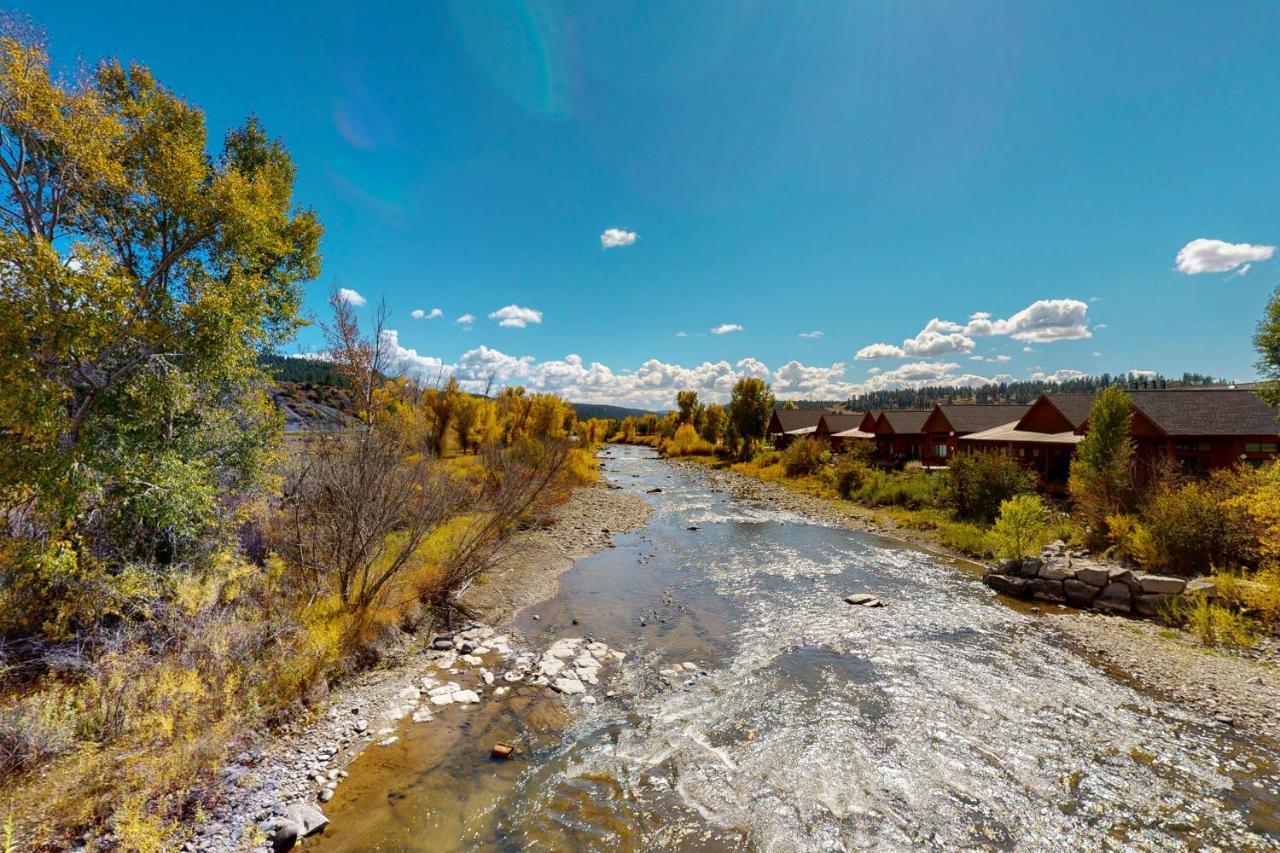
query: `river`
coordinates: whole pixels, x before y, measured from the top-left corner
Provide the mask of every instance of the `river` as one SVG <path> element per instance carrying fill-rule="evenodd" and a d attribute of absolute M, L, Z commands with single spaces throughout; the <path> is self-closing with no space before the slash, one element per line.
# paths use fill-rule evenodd
<path fill-rule="evenodd" d="M 662 464 L 647 448 L 606 449 L 602 467 L 609 481 L 647 497 L 654 511 L 647 525 L 565 573 L 556 597 L 522 612 L 509 628 L 528 647 L 540 651 L 564 636 L 590 636 L 628 653 L 594 707 L 525 683 L 470 710 L 447 708 L 428 724 L 405 723 L 395 745 L 366 750 L 328 807 L 333 823 L 308 851 L 580 850 L 1107 849 L 1270 849 L 1280 847 L 1280 764 L 1275 744 L 1263 743 L 1129 687 L 1066 645 L 1034 616 L 1002 604 L 965 566 L 882 539 L 732 500 L 692 472 Z M 688 660 L 701 671 L 671 685 L 658 678 L 658 670 Z M 497 740 L 518 741 L 523 754 L 505 763 L 488 758 Z M 842 598 L 866 590 L 884 598 L 884 608 L 850 607 Z"/>

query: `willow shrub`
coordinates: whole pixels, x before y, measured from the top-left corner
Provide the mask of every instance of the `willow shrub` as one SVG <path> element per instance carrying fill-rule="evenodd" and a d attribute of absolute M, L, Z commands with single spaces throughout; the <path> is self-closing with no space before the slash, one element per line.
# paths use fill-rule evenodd
<path fill-rule="evenodd" d="M 692 424 L 687 423 L 678 427 L 671 438 L 662 440 L 658 447 L 660 453 L 667 457 L 674 457 L 711 454 L 715 449 L 714 445 L 701 437 Z"/>
<path fill-rule="evenodd" d="M 958 518 L 991 522 L 999 513 L 1002 503 L 1015 496 L 1035 492 L 1035 482 L 1031 474 L 1010 457 L 1000 453 L 972 453 L 958 456 L 951 461 L 943 479 L 939 498 L 941 503 L 952 510 Z"/>
<path fill-rule="evenodd" d="M 806 476 L 815 473 L 827 465 L 832 455 L 826 443 L 811 437 L 803 437 L 791 443 L 782 453 L 782 462 L 788 477 Z"/>
<path fill-rule="evenodd" d="M 1043 543 L 1049 523 L 1048 511 L 1039 495 L 1026 494 L 1013 497 L 1001 503 L 998 516 L 989 535 L 993 550 L 998 556 L 1015 559 L 1033 554 Z"/>

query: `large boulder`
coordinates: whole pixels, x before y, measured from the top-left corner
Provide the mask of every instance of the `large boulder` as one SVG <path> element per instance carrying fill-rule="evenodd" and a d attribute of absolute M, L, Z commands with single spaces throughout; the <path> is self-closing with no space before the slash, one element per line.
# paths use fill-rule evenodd
<path fill-rule="evenodd" d="M 303 834 L 301 825 L 285 819 L 275 830 L 272 836 L 272 853 L 286 853 L 295 847 L 299 839 Z"/>
<path fill-rule="evenodd" d="M 1040 570 L 1046 562 L 1040 557 L 1025 557 L 1018 561 L 1014 574 L 1020 577 L 1029 578 L 1033 578 L 1037 577 Z"/>
<path fill-rule="evenodd" d="M 305 835 L 309 836 L 324 829 L 330 821 L 317 806 L 309 803 L 297 803 L 286 810 L 286 818 L 301 824 Z"/>
<path fill-rule="evenodd" d="M 1038 570 L 1038 577 L 1047 580 L 1060 582 L 1074 576 L 1073 572 L 1066 561 L 1059 561 L 1055 560 L 1044 563 Z"/>
<path fill-rule="evenodd" d="M 995 592 L 1017 597 L 1026 597 L 1028 583 L 1026 579 L 995 573 L 986 576 L 985 581 Z"/>
<path fill-rule="evenodd" d="M 1087 561 L 1073 560 L 1072 564 L 1075 579 L 1099 588 L 1104 586 L 1110 581 L 1110 571 L 1107 567 Z"/>
<path fill-rule="evenodd" d="M 1184 589 L 1184 593 L 1188 595 L 1198 595 L 1207 599 L 1215 599 L 1218 595 L 1217 582 L 1210 578 L 1195 578 L 1188 582 Z"/>
<path fill-rule="evenodd" d="M 1063 581 L 1063 588 L 1068 603 L 1077 608 L 1085 608 L 1090 607 L 1101 591 L 1100 587 L 1072 578 Z"/>
<path fill-rule="evenodd" d="M 1148 594 L 1157 594 L 1174 595 L 1182 593 L 1186 586 L 1186 582 L 1180 578 L 1147 574 L 1140 574 L 1135 577 L 1142 592 Z"/>
<path fill-rule="evenodd" d="M 1028 582 L 1028 589 L 1035 598 L 1062 604 L 1066 599 L 1062 581 L 1038 578 Z"/>
<path fill-rule="evenodd" d="M 1115 613 L 1130 613 L 1132 609 L 1132 600 L 1130 588 L 1127 584 L 1120 582 L 1111 582 L 1101 592 L 1094 602 L 1094 607 L 1099 610 Z"/>

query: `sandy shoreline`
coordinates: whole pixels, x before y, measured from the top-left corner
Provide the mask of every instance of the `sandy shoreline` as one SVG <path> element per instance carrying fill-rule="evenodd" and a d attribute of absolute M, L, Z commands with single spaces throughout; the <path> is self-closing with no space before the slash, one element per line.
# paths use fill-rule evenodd
<path fill-rule="evenodd" d="M 326 786 L 341 784 L 347 766 L 377 739 L 385 724 L 395 725 L 399 694 L 436 668 L 427 654 L 433 632 L 424 630 L 415 635 L 401 635 L 377 668 L 356 674 L 340 683 L 318 706 L 314 715 L 248 747 L 223 772 L 221 801 L 182 849 L 188 851 L 271 850 L 268 838 L 284 805 L 306 801 L 313 805 Z M 559 575 L 573 566 L 574 561 L 611 546 L 612 537 L 645 524 L 651 509 L 644 499 L 601 483 L 576 489 L 566 502 L 555 509 L 551 526 L 517 532 L 504 547 L 506 556 L 484 583 L 468 588 L 459 599 L 489 625 L 499 625 L 524 607 L 546 600 L 557 591 Z M 353 732 L 353 723 L 368 719 L 367 731 Z"/>
<path fill-rule="evenodd" d="M 1280 644 L 1271 641 L 1255 652 L 1240 652 L 1206 649 L 1185 633 L 1149 621 L 1056 607 L 1038 603 L 1027 607 L 1070 644 L 1130 684 L 1174 703 L 1184 705 L 1229 726 L 1280 741 Z M 898 528 L 886 524 L 871 511 L 858 505 L 795 492 L 780 484 L 763 482 L 736 472 L 686 461 L 668 460 L 669 464 L 703 475 L 713 486 L 739 499 L 760 501 L 776 509 L 799 513 L 820 521 L 891 538 L 928 551 L 977 565 L 971 558 L 951 552 L 924 532 Z"/>

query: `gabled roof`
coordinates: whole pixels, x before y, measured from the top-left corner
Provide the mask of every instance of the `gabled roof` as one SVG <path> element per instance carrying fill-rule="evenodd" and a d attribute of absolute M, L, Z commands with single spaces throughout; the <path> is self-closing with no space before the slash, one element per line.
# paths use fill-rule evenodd
<path fill-rule="evenodd" d="M 1095 395 L 1083 393 L 1061 393 L 1055 392 L 1042 395 L 1062 414 L 1070 421 L 1073 429 L 1077 429 L 1087 421 Z"/>
<path fill-rule="evenodd" d="M 822 430 L 828 433 L 834 433 L 859 427 L 865 417 L 865 413 L 824 413 L 820 425 Z"/>
<path fill-rule="evenodd" d="M 770 426 L 774 426 L 774 419 L 782 432 L 787 432 L 806 427 L 815 427 L 824 413 L 819 409 L 775 409 Z"/>
<path fill-rule="evenodd" d="M 987 430 L 997 426 L 1019 420 L 1029 406 L 1020 404 L 968 405 L 938 404 L 935 408 L 933 415 L 929 418 L 929 431 L 951 431 L 961 435 Z"/>
<path fill-rule="evenodd" d="M 921 433 L 924 424 L 933 410 L 886 410 L 882 412 L 877 420 L 876 433 L 915 434 Z"/>
<path fill-rule="evenodd" d="M 1280 425 L 1276 419 L 1278 413 L 1251 390 L 1230 390 L 1218 388 L 1181 388 L 1162 390 L 1138 390 L 1128 392 L 1135 408 L 1168 436 L 1267 436 L 1280 435 Z"/>
<path fill-rule="evenodd" d="M 844 439 L 871 439 L 875 438 L 875 433 L 862 430 L 858 428 L 854 428 L 832 434 L 832 437 Z"/>

